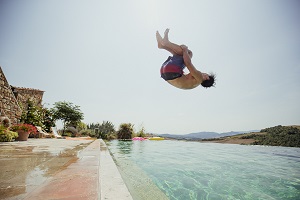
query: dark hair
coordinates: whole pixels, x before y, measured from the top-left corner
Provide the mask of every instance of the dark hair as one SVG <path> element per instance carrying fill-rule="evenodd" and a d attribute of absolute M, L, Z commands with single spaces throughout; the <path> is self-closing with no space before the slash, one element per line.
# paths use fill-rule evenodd
<path fill-rule="evenodd" d="M 213 87 L 215 86 L 215 82 L 216 78 L 215 80 L 216 75 L 212 73 L 210 74 L 209 75 L 209 79 L 202 82 L 201 85 L 206 88 Z"/>

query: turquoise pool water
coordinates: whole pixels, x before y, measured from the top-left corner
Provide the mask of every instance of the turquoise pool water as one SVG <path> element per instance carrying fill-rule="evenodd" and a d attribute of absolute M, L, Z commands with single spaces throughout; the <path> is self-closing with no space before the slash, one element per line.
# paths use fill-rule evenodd
<path fill-rule="evenodd" d="M 300 199 L 300 148 L 295 148 L 225 144 L 191 142 L 167 140 L 161 141 L 119 141 L 115 140 L 107 143 L 107 145 L 124 178 L 126 184 L 133 195 L 134 199 L 144 199 L 138 195 L 153 187 L 151 186 L 144 187 L 140 186 L 151 182 L 157 187 L 166 195 L 167 199 L 177 200 L 200 199 L 261 199 L 265 200 L 270 199 Z M 154 199 L 162 199 L 163 197 L 155 197 Z M 131 181 L 139 180 L 135 183 Z M 140 193 L 135 191 L 140 189 Z M 149 192 L 153 194 L 156 192 Z"/>

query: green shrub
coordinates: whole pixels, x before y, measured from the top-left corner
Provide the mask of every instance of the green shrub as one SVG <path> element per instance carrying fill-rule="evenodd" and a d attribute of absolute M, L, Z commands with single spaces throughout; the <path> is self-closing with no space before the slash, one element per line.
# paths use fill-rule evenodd
<path fill-rule="evenodd" d="M 103 121 L 102 124 L 98 123 L 94 124 L 93 123 L 87 126 L 87 128 L 93 130 L 90 135 L 91 137 L 95 137 L 99 138 L 106 139 L 110 137 L 114 137 L 115 136 L 110 136 L 111 134 L 115 134 L 116 131 L 115 130 L 113 123 L 109 121 Z"/>
<path fill-rule="evenodd" d="M 125 123 L 121 124 L 118 131 L 117 132 L 117 138 L 120 139 L 131 139 L 133 134 L 134 133 L 133 128 L 134 125 L 130 123 Z"/>
<path fill-rule="evenodd" d="M 258 135 L 255 137 L 256 141 L 252 144 L 264 145 L 277 146 L 299 147 L 300 147 L 300 129 L 290 126 L 283 126 L 279 125 L 279 126 L 272 127 L 260 130 L 262 131 L 260 132 L 265 132 L 268 134 L 264 135 Z"/>
<path fill-rule="evenodd" d="M 77 137 L 78 133 L 78 130 L 76 128 L 72 127 L 68 127 L 66 131 L 66 132 L 71 133 L 71 137 Z"/>
<path fill-rule="evenodd" d="M 259 135 L 255 134 L 249 134 L 251 135 L 246 135 L 241 137 L 241 139 L 254 139 Z"/>
<path fill-rule="evenodd" d="M 107 140 L 112 140 L 117 139 L 117 135 L 115 134 L 110 134 L 107 136 Z"/>
<path fill-rule="evenodd" d="M 93 130 L 87 129 L 83 129 L 85 130 L 82 130 L 78 133 L 82 136 L 90 136 L 92 131 Z"/>
<path fill-rule="evenodd" d="M 2 125 L 0 125 L 0 142 L 10 142 L 16 140 L 14 139 L 18 137 L 18 133 L 16 132 L 11 131 L 7 129 L 7 128 Z"/>
<path fill-rule="evenodd" d="M 90 137 L 97 137 L 95 131 L 93 130 L 91 130 L 89 134 Z M 88 130 L 90 130 L 89 128 Z"/>
<path fill-rule="evenodd" d="M 72 132 L 66 131 L 61 135 L 63 136 L 72 137 Z"/>

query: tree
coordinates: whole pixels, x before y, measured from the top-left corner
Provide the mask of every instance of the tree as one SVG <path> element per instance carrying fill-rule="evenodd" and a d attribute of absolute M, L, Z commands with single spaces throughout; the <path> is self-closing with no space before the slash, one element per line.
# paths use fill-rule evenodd
<path fill-rule="evenodd" d="M 134 134 L 133 128 L 134 124 L 133 126 L 131 123 L 125 123 L 121 124 L 118 131 L 117 132 L 117 138 L 120 139 L 131 139 L 132 137 L 133 132 Z"/>
<path fill-rule="evenodd" d="M 108 121 L 103 121 L 103 122 L 99 127 L 99 134 L 98 138 L 101 137 L 103 139 L 108 139 L 109 135 L 113 134 L 115 133 L 115 129 L 113 123 L 112 123 Z"/>
<path fill-rule="evenodd" d="M 53 119 L 51 111 L 49 109 L 35 105 L 35 104 L 32 100 L 28 99 L 26 103 L 26 107 L 21 109 L 23 109 L 22 115 L 20 121 L 23 123 L 30 124 L 35 126 L 39 126 L 46 130 L 48 132 L 50 132 L 50 127 L 51 127 L 55 126 L 54 119 Z"/>
<path fill-rule="evenodd" d="M 87 125 L 83 122 L 79 122 L 77 126 L 78 131 L 85 130 L 87 129 Z"/>
<path fill-rule="evenodd" d="M 136 136 L 137 134 L 137 137 L 145 137 L 146 136 L 146 132 L 144 127 L 143 127 L 137 132 Z"/>
<path fill-rule="evenodd" d="M 98 138 L 106 139 L 110 139 L 115 138 L 115 135 L 116 131 L 113 123 L 109 121 L 103 121 L 102 124 L 98 123 L 94 124 L 94 123 L 87 125 L 88 129 L 94 130 L 95 132 L 95 136 Z"/>
<path fill-rule="evenodd" d="M 42 109 L 34 105 L 34 102 L 29 99 L 28 99 L 26 103 L 25 108 L 23 108 L 22 116 L 21 117 L 20 121 L 23 123 L 30 124 L 36 126 L 43 126 L 43 118 L 41 110 Z"/>
<path fill-rule="evenodd" d="M 52 108 L 53 118 L 56 120 L 62 120 L 63 124 L 63 132 L 64 132 L 67 126 L 72 126 L 76 127 L 81 120 L 83 120 L 83 114 L 77 105 L 73 105 L 73 103 L 62 101 L 59 102 L 55 102 L 54 104 L 54 108 Z"/>
<path fill-rule="evenodd" d="M 44 121 L 43 119 L 44 123 L 43 122 L 45 131 L 50 132 L 51 127 L 55 127 L 55 122 L 54 124 L 55 119 L 54 121 L 53 116 L 50 110 L 46 108 L 42 108 L 43 115 Z"/>

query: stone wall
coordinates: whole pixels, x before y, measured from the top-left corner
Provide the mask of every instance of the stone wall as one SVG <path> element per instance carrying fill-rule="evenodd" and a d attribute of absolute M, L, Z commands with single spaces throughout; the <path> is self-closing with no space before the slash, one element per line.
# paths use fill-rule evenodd
<path fill-rule="evenodd" d="M 13 92 L 17 100 L 17 101 L 22 109 L 26 109 L 27 105 L 27 101 L 30 100 L 36 105 L 41 107 L 42 105 L 42 100 L 44 92 L 44 91 L 39 90 L 35 89 L 27 88 L 23 88 L 19 87 L 11 86 Z"/>
<path fill-rule="evenodd" d="M 10 86 L 7 81 L 5 76 L 1 68 L 0 66 L 0 69 L 0 112 L 0 116 L 5 116 L 9 118 L 12 124 L 13 123 L 17 123 L 21 116 L 22 112 L 21 108 L 20 108 L 16 99 L 12 91 Z"/>
<path fill-rule="evenodd" d="M 22 113 L 22 109 L 26 109 L 27 107 L 27 101 L 30 100 L 34 102 L 36 106 L 42 106 L 42 100 L 44 92 L 44 91 L 39 90 L 30 88 L 24 88 L 20 87 L 10 86 L 1 68 L 0 66 L 0 116 L 4 116 L 8 117 L 11 121 L 11 123 L 18 123 Z"/>

